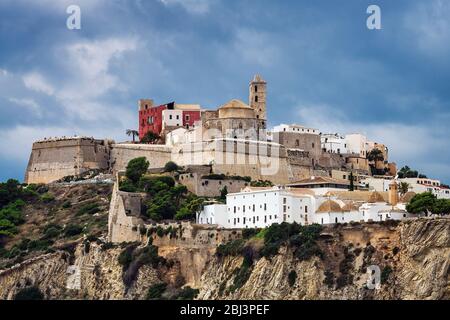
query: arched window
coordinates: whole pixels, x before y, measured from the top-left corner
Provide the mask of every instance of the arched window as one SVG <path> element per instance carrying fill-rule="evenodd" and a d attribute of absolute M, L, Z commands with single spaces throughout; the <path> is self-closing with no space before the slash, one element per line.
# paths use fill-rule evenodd
<path fill-rule="evenodd" d="M 255 87 L 255 92 L 258 92 L 258 88 L 256 84 Z"/>
<path fill-rule="evenodd" d="M 258 96 L 255 96 L 255 102 L 258 102 Z"/>

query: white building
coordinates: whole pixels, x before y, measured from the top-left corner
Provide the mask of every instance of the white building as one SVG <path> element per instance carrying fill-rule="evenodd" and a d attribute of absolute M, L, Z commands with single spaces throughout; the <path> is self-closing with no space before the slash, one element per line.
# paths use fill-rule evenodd
<path fill-rule="evenodd" d="M 283 222 L 291 223 L 296 222 L 303 225 L 315 223 L 324 224 L 394 220 L 416 217 L 406 212 L 404 203 L 398 203 L 398 193 L 394 198 L 390 192 L 348 191 L 338 190 L 317 194 L 315 189 L 299 189 L 279 186 L 268 188 L 259 188 L 247 187 L 237 193 L 227 194 L 226 205 L 208 205 L 196 216 L 197 223 L 204 224 L 216 224 L 221 227 L 228 228 L 263 228 L 275 223 L 279 224 Z M 388 198 L 393 199 L 393 204 L 388 203 Z"/>
<path fill-rule="evenodd" d="M 197 223 L 202 224 L 216 224 L 225 227 L 227 226 L 227 205 L 225 204 L 219 204 L 215 204 L 205 205 L 201 215 L 197 212 Z"/>
<path fill-rule="evenodd" d="M 344 154 L 348 153 L 346 139 L 342 136 L 337 133 L 333 134 L 328 133 L 330 134 L 321 134 L 321 148 L 327 152 L 331 153 Z"/>
<path fill-rule="evenodd" d="M 409 191 L 416 193 L 430 192 L 434 194 L 438 199 L 450 199 L 450 189 L 447 187 L 442 185 L 440 181 L 435 179 L 421 178 L 403 178 L 397 180 L 400 182 L 405 182 L 409 184 Z"/>
<path fill-rule="evenodd" d="M 368 187 L 369 192 L 370 191 L 387 192 L 389 189 L 389 185 L 392 181 L 392 177 L 374 177 L 368 176 L 360 179 L 360 184 Z"/>
<path fill-rule="evenodd" d="M 289 125 L 285 124 L 281 124 L 277 126 L 275 126 L 272 130 L 272 132 L 291 132 L 296 133 L 315 134 L 319 134 L 319 129 L 309 128 L 300 125 L 294 124 Z"/>
<path fill-rule="evenodd" d="M 345 137 L 348 153 L 352 153 L 357 154 L 361 157 L 365 158 L 367 156 L 367 152 L 369 147 L 368 142 L 366 136 L 365 136 L 361 134 L 357 133 L 355 134 L 347 134 Z"/>

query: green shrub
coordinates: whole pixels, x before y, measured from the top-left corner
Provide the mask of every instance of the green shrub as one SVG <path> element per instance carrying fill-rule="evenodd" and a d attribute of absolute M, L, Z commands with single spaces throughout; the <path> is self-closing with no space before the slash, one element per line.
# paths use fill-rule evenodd
<path fill-rule="evenodd" d="M 161 299 L 162 295 L 165 291 L 167 287 L 167 284 L 165 283 L 157 283 L 159 284 L 155 284 L 149 287 L 146 298 L 148 300 L 152 300 Z"/>
<path fill-rule="evenodd" d="M 38 287 L 34 286 L 31 287 L 29 287 L 22 289 L 18 292 L 16 294 L 14 297 L 14 300 L 41 300 L 45 299 L 43 294 Z"/>
<path fill-rule="evenodd" d="M 88 214 L 92 215 L 100 211 L 100 206 L 98 203 L 94 202 L 93 203 L 89 203 L 84 205 L 81 207 L 80 208 L 77 213 L 79 215 Z"/>
<path fill-rule="evenodd" d="M 63 228 L 61 226 L 54 224 L 48 224 L 44 229 L 44 237 L 43 235 L 42 239 L 52 239 L 58 237 L 61 233 Z"/>
<path fill-rule="evenodd" d="M 75 224 L 70 224 L 66 226 L 64 230 L 64 235 L 67 237 L 76 236 L 74 235 L 78 235 L 83 232 L 83 227 L 80 226 Z"/>
<path fill-rule="evenodd" d="M 135 184 L 136 184 L 143 175 L 147 172 L 149 165 L 149 163 L 145 157 L 139 157 L 133 159 L 129 161 L 126 168 L 126 172 L 125 174 L 128 179 Z"/>
<path fill-rule="evenodd" d="M 389 277 L 393 270 L 392 269 L 390 266 L 385 266 L 382 271 L 381 273 L 380 280 L 382 284 L 386 283 L 388 281 Z"/>
<path fill-rule="evenodd" d="M 306 260 L 313 256 L 317 256 L 321 257 L 322 253 L 317 243 L 322 227 L 322 226 L 316 224 L 305 226 L 301 226 L 296 223 L 291 224 L 285 223 L 280 224 L 273 224 L 263 232 L 264 240 L 264 246 L 261 251 L 261 256 L 270 257 L 277 254 L 281 245 L 285 244 L 293 248 L 295 257 L 301 260 Z"/>
<path fill-rule="evenodd" d="M 119 185 L 119 189 L 120 191 L 129 192 L 137 192 L 138 190 L 138 189 L 134 183 L 130 180 L 128 179 L 124 179 L 120 181 Z"/>
<path fill-rule="evenodd" d="M 172 299 L 177 300 L 192 300 L 196 298 L 199 293 L 199 291 L 198 289 L 194 289 L 188 286 L 186 287 L 184 287 L 179 293 L 172 297 Z"/>
<path fill-rule="evenodd" d="M 66 201 L 62 204 L 62 208 L 65 209 L 67 209 L 71 207 L 71 203 L 70 201 Z"/>
<path fill-rule="evenodd" d="M 49 240 L 31 240 L 28 244 L 27 249 L 30 251 L 47 251 L 49 248 L 53 243 L 53 241 Z"/>
<path fill-rule="evenodd" d="M 248 264 L 245 259 L 244 260 L 240 268 L 238 268 L 234 271 L 235 277 L 234 275 L 233 283 L 230 287 L 229 289 L 231 293 L 233 293 L 244 286 L 247 281 L 251 275 L 252 271 L 251 265 Z"/>
<path fill-rule="evenodd" d="M 45 203 L 47 203 L 52 202 L 55 198 L 56 197 L 52 194 L 48 192 L 46 193 L 44 193 L 41 197 L 41 201 Z"/>
<path fill-rule="evenodd" d="M 252 228 L 247 228 L 242 230 L 242 235 L 244 239 L 249 239 L 257 235 L 261 230 L 262 229 Z"/>
<path fill-rule="evenodd" d="M 295 270 L 291 270 L 291 271 L 288 275 L 288 284 L 291 286 L 289 287 L 293 287 L 295 283 L 297 278 L 297 274 Z"/>
<path fill-rule="evenodd" d="M 167 172 L 171 172 L 179 170 L 179 166 L 174 162 L 172 161 L 170 161 L 166 163 L 164 167 L 164 171 Z"/>
<path fill-rule="evenodd" d="M 241 254 L 242 254 L 245 242 L 243 239 L 237 239 L 235 240 L 229 241 L 228 243 L 219 245 L 216 250 L 216 254 L 218 257 L 233 256 L 237 256 Z"/>

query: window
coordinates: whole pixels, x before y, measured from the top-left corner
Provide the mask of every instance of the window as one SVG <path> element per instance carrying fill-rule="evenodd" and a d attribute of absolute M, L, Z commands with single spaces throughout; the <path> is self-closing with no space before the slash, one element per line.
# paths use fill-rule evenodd
<path fill-rule="evenodd" d="M 286 210 L 286 205 L 284 205 L 283 207 L 283 211 L 285 214 Z"/>
<path fill-rule="evenodd" d="M 308 208 L 309 207 L 305 206 L 305 213 L 308 213 Z"/>
<path fill-rule="evenodd" d="M 267 205 L 268 204 L 264 203 L 264 210 L 267 210 Z"/>
<path fill-rule="evenodd" d="M 179 120 L 179 115 L 176 115 L 176 119 Z"/>
<path fill-rule="evenodd" d="M 295 144 L 298 148 L 299 144 L 299 140 L 297 138 Z"/>
<path fill-rule="evenodd" d="M 258 88 L 256 84 L 255 87 L 255 92 L 258 92 Z"/>
<path fill-rule="evenodd" d="M 286 204 L 287 203 L 287 199 L 285 198 L 283 198 L 283 204 Z"/>
<path fill-rule="evenodd" d="M 313 144 L 312 142 L 312 148 L 316 147 L 315 146 L 314 142 Z"/>
<path fill-rule="evenodd" d="M 267 216 L 264 216 L 264 223 L 268 222 L 267 221 Z"/>
<path fill-rule="evenodd" d="M 234 206 L 234 213 L 236 213 L 236 206 Z"/>
<path fill-rule="evenodd" d="M 190 116 L 189 115 L 185 115 L 185 120 L 188 121 L 190 120 Z"/>
<path fill-rule="evenodd" d="M 255 211 L 255 205 L 254 203 L 252 209 L 254 213 Z"/>
<path fill-rule="evenodd" d="M 169 115 L 169 119 L 172 120 L 173 116 L 171 115 Z"/>
<path fill-rule="evenodd" d="M 258 96 L 255 96 L 255 102 L 258 102 Z"/>

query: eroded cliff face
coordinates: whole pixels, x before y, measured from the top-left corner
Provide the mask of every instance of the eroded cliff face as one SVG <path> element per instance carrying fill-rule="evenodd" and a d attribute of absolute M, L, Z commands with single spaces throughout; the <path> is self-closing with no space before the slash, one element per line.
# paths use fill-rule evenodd
<path fill-rule="evenodd" d="M 279 254 L 269 260 L 265 258 L 258 259 L 254 264 L 249 278 L 241 288 L 234 291 L 227 289 L 233 286 L 234 271 L 242 265 L 242 257 L 215 258 L 202 275 L 200 299 L 381 299 L 449 299 L 450 295 L 449 265 L 450 261 L 450 219 L 429 220 L 425 219 L 401 222 L 398 226 L 385 226 L 377 224 L 331 228 L 325 230 L 319 243 L 325 255 L 322 259 L 315 257 L 307 261 L 299 262 L 288 248 L 282 248 Z M 368 289 L 366 268 L 373 265 L 379 266 L 381 271 L 381 288 L 373 290 Z M 297 276 L 291 287 L 288 278 L 293 270 Z"/>
<path fill-rule="evenodd" d="M 159 254 L 173 261 L 170 266 L 154 268 L 146 264 L 139 269 L 136 279 L 128 287 L 124 284 L 122 267 L 117 260 L 123 248 L 117 247 L 106 249 L 93 242 L 86 251 L 86 246 L 80 243 L 73 254 L 58 252 L 40 256 L 9 269 L 0 272 L 0 299 L 11 299 L 22 288 L 32 285 L 38 286 L 48 299 L 144 299 L 150 285 L 161 282 L 174 283 L 181 275 L 187 284 L 200 290 L 197 299 L 450 299 L 449 267 L 450 259 L 450 219 L 422 219 L 407 221 L 394 225 L 366 224 L 350 226 L 327 227 L 322 233 L 318 243 L 323 253 L 323 258 L 314 257 L 306 261 L 299 261 L 289 248 L 282 247 L 279 253 L 270 259 L 256 258 L 250 268 L 248 279 L 239 285 L 235 285 L 236 272 L 242 265 L 243 256 L 217 258 L 212 247 L 217 237 L 224 241 L 232 235 L 224 237 L 209 230 L 190 231 L 192 238 L 181 237 L 174 239 L 166 235 L 155 239 L 153 243 L 159 247 Z M 366 268 L 373 265 L 379 266 L 382 273 L 382 283 L 380 289 L 368 290 Z M 289 275 L 296 273 L 295 281 L 289 281 Z"/>

